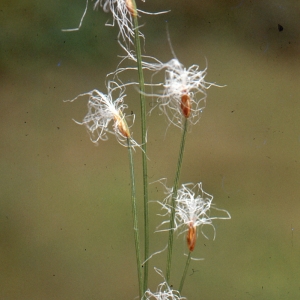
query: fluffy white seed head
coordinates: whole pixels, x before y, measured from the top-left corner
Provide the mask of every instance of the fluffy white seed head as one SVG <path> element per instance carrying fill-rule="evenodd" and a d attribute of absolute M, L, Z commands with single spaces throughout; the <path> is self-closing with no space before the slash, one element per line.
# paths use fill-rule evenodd
<path fill-rule="evenodd" d="M 151 292 L 149 288 L 145 293 L 142 299 L 143 300 L 186 300 L 187 298 L 181 296 L 179 292 L 177 290 L 173 290 L 166 282 L 161 270 L 155 268 L 155 270 L 160 276 L 164 278 L 164 282 L 160 283 L 157 288 L 156 292 Z"/>
<path fill-rule="evenodd" d="M 206 105 L 207 91 L 211 86 L 222 87 L 214 83 L 206 82 L 205 77 L 207 74 L 207 65 L 202 71 L 196 63 L 188 68 L 186 68 L 176 57 L 165 63 L 164 63 L 153 57 L 149 56 L 143 56 L 141 64 L 143 69 L 153 72 L 151 83 L 145 84 L 155 90 L 162 88 L 162 90 L 158 92 L 145 93 L 146 96 L 157 98 L 157 105 L 155 105 L 150 112 L 157 106 L 158 106 L 162 114 L 166 115 L 169 125 L 172 124 L 180 128 L 182 128 L 185 119 L 188 119 L 189 123 L 195 124 L 200 120 L 201 114 Z M 127 70 L 135 70 L 137 67 L 121 67 L 122 63 L 127 60 L 136 62 L 137 60 L 134 52 L 130 51 L 121 45 L 126 52 L 126 56 L 124 56 L 116 71 L 111 75 L 118 78 L 119 74 Z M 155 82 L 155 75 L 164 71 L 164 82 Z"/>
<path fill-rule="evenodd" d="M 193 184 L 183 184 L 181 188 L 178 191 L 176 202 L 175 216 L 177 229 L 181 229 L 182 228 L 184 232 L 191 226 L 198 227 L 207 224 L 213 226 L 212 219 L 209 214 L 210 210 L 212 204 L 213 196 L 203 191 L 201 182 L 193 186 Z"/>
<path fill-rule="evenodd" d="M 187 118 L 191 124 L 196 124 L 200 119 L 201 114 L 206 105 L 206 101 L 207 95 L 206 90 L 210 87 L 215 84 L 206 82 L 205 79 L 207 67 L 201 71 L 198 65 L 193 65 L 186 69 L 183 64 L 179 62 L 178 58 L 174 58 L 167 63 L 161 64 L 156 66 L 156 70 L 159 71 L 164 70 L 165 74 L 165 80 L 163 85 L 164 89 L 162 94 L 159 96 L 157 100 L 159 108 L 166 116 L 169 123 L 181 128 L 184 123 L 184 119 Z"/>
<path fill-rule="evenodd" d="M 141 13 L 153 15 L 157 15 L 169 12 L 168 11 L 164 11 L 156 13 L 151 13 L 140 10 L 136 8 L 132 0 L 96 0 L 94 6 L 94 10 L 98 8 L 98 7 L 102 7 L 104 12 L 111 12 L 112 16 L 112 23 L 106 23 L 107 26 L 113 26 L 117 23 L 119 27 L 119 33 L 118 37 L 122 40 L 127 48 L 129 48 L 130 44 L 134 44 L 133 40 L 135 35 L 134 30 L 135 30 L 133 18 L 138 16 L 138 13 Z M 80 21 L 78 28 L 62 29 L 62 31 L 76 31 L 80 29 L 83 23 L 83 21 L 87 12 L 89 0 L 86 0 L 86 6 Z M 145 39 L 144 35 L 139 31 L 137 32 L 141 38 Z M 146 1 L 142 0 L 144 2 Z"/>
<path fill-rule="evenodd" d="M 74 121 L 78 124 L 85 125 L 90 135 L 92 142 L 96 143 L 100 140 L 104 141 L 108 139 L 108 133 L 115 135 L 119 143 L 124 146 L 128 147 L 128 138 L 130 141 L 132 146 L 139 146 L 131 137 L 129 128 L 133 125 L 135 116 L 133 114 L 126 118 L 124 111 L 128 105 L 124 104 L 125 88 L 114 82 L 110 81 L 107 86 L 107 95 L 95 89 L 87 93 L 80 94 L 75 98 L 68 101 L 72 102 L 80 97 L 85 96 L 89 96 L 87 107 L 88 107 L 88 111 L 82 122 Z M 113 94 L 117 93 L 118 97 L 113 101 Z M 126 119 L 132 119 L 129 126 Z"/>
<path fill-rule="evenodd" d="M 106 25 L 114 26 L 115 22 L 118 24 L 119 30 L 119 37 L 123 40 L 127 47 L 129 47 L 129 44 L 133 44 L 134 32 L 134 26 L 132 17 L 137 15 L 137 11 L 133 5 L 131 0 L 97 0 L 94 5 L 94 10 L 99 6 L 103 7 L 104 12 L 111 12 L 113 17 L 112 23 Z M 145 37 L 140 33 L 139 33 L 141 37 Z"/>
<path fill-rule="evenodd" d="M 202 225 L 209 225 L 213 227 L 214 233 L 214 239 L 215 237 L 215 228 L 213 224 L 213 219 L 231 219 L 230 213 L 225 210 L 216 208 L 212 203 L 213 199 L 213 196 L 205 192 L 202 188 L 202 184 L 201 182 L 194 185 L 193 183 L 183 184 L 180 189 L 178 189 L 175 201 L 175 225 L 174 230 L 181 234 L 189 231 L 191 227 L 195 229 L 195 235 L 197 228 L 200 228 L 203 235 L 207 238 L 207 237 L 202 230 Z M 166 188 L 166 198 L 161 202 L 159 202 L 163 211 L 162 216 L 170 216 L 171 212 L 171 202 L 173 195 L 173 189 Z M 211 216 L 210 212 L 212 209 L 221 212 L 221 216 Z M 159 227 L 165 224 L 169 224 L 169 220 L 163 222 Z M 164 182 L 160 180 L 160 182 L 165 186 Z"/>

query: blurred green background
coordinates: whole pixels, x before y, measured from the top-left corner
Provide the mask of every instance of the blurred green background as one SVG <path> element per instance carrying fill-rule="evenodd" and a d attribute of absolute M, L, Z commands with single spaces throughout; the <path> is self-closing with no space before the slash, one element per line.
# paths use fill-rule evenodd
<path fill-rule="evenodd" d="M 81 120 L 86 112 L 86 98 L 73 103 L 62 102 L 95 88 L 104 91 L 105 74 L 114 71 L 123 52 L 116 40 L 118 28 L 104 26 L 112 17 L 100 9 L 95 11 L 89 6 L 82 28 L 76 32 L 62 32 L 61 29 L 77 27 L 85 7 L 85 1 L 2 1 L 0 5 L 0 63 L 1 139 L 0 258 L 0 299 L 12 300 L 55 299 L 134 299 L 138 294 L 134 253 L 127 152 L 113 137 L 97 146 L 91 143 L 84 128 L 75 124 L 71 118 Z M 158 16 L 140 15 L 141 30 L 146 37 L 145 52 L 167 62 L 172 56 L 167 40 L 165 20 L 167 21 L 174 50 L 179 60 L 187 66 L 198 64 L 203 69 L 208 58 L 208 80 L 227 87 L 209 89 L 207 104 L 200 121 L 188 135 L 181 179 L 181 183 L 202 181 L 204 190 L 213 195 L 216 207 L 228 209 L 233 220 L 215 222 L 217 233 L 216 240 L 207 240 L 199 235 L 194 256 L 205 260 L 192 262 L 182 294 L 189 299 L 300 299 L 300 217 L 300 171 L 300 103 L 300 46 L 299 21 L 300 5 L 298 1 L 170 1 L 149 0 L 137 3 L 140 9 L 152 12 L 171 9 L 170 13 Z M 171 126 L 166 132 L 166 119 L 155 110 L 148 120 L 149 182 L 166 177 L 170 185 L 173 181 L 181 131 Z M 163 219 L 157 216 L 161 208 L 154 201 L 151 205 L 151 253 L 161 249 L 166 245 L 167 235 L 153 232 Z M 177 288 L 184 267 L 185 237 L 179 235 L 176 245 L 171 283 Z M 134 88 L 127 90 L 129 110 L 137 114 L 137 122 L 133 130 L 135 140 L 140 141 L 138 92 Z M 154 291 L 161 279 L 153 270 L 154 266 L 165 270 L 166 252 L 150 260 L 150 286 Z M 151 184 L 150 200 L 161 200 L 164 192 L 159 184 Z M 137 183 L 141 184 L 141 154 L 138 149 L 135 154 Z M 140 204 L 140 224 L 143 218 Z M 138 195 L 141 202 L 141 187 Z"/>

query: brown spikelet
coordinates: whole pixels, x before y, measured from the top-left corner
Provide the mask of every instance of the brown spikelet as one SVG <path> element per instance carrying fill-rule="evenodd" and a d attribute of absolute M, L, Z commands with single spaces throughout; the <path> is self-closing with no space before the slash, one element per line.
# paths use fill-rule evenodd
<path fill-rule="evenodd" d="M 121 115 L 115 115 L 114 118 L 116 125 L 121 134 L 125 137 L 128 138 L 130 137 L 130 134 L 129 129 L 125 121 L 124 121 L 122 113 L 119 110 L 119 114 Z"/>
<path fill-rule="evenodd" d="M 181 97 L 181 109 L 183 114 L 185 118 L 189 118 L 191 111 L 191 101 L 189 95 L 187 93 L 183 93 Z"/>
<path fill-rule="evenodd" d="M 196 227 L 191 223 L 190 222 L 188 231 L 187 236 L 187 241 L 188 247 L 191 252 L 194 250 L 197 236 L 196 231 Z"/>
<path fill-rule="evenodd" d="M 133 0 L 125 0 L 126 4 L 126 6 L 128 10 L 131 14 L 134 18 L 135 17 L 137 16 L 137 12 L 135 7 L 132 1 Z"/>

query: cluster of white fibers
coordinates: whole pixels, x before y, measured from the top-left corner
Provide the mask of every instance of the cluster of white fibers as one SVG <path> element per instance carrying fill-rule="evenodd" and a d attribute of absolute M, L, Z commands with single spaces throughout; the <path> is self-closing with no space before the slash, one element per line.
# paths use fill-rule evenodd
<path fill-rule="evenodd" d="M 130 6 L 131 0 L 97 0 L 94 5 L 94 10 L 99 6 L 103 7 L 104 12 L 112 12 L 113 20 L 111 24 L 107 23 L 106 25 L 114 26 L 115 22 L 117 22 L 119 29 L 119 35 L 125 43 L 128 48 L 128 42 L 133 45 L 134 31 L 134 26 L 133 22 L 132 13 Z M 139 33 L 142 37 L 144 36 L 140 33 Z"/>
<path fill-rule="evenodd" d="M 143 300 L 169 300 L 186 300 L 187 298 L 181 296 L 179 292 L 180 291 L 174 290 L 166 283 L 165 278 L 164 281 L 165 282 L 160 283 L 157 288 L 156 292 L 152 292 L 148 289 L 145 293 L 142 299 Z M 162 271 L 156 268 L 154 268 L 157 273 L 164 278 L 163 273 L 162 275 Z"/>
<path fill-rule="evenodd" d="M 88 103 L 87 102 L 88 111 L 82 122 L 74 120 L 77 124 L 85 125 L 90 135 L 92 142 L 96 143 L 100 140 L 104 141 L 108 139 L 107 133 L 115 135 L 119 143 L 124 146 L 128 147 L 128 140 L 129 138 L 132 146 L 139 146 L 131 137 L 129 129 L 134 123 L 135 115 L 133 114 L 126 116 L 123 110 L 127 109 L 127 105 L 124 104 L 125 90 L 124 86 L 118 85 L 116 82 L 110 81 L 107 86 L 107 95 L 95 89 L 89 92 L 81 94 L 71 100 L 66 100 L 72 102 L 80 97 L 89 96 Z M 115 100 L 113 95 L 115 92 L 118 95 Z M 127 119 L 131 119 L 130 125 L 128 125 Z"/>
<path fill-rule="evenodd" d="M 183 184 L 180 189 L 178 189 L 175 201 L 175 210 L 174 231 L 178 231 L 178 235 L 188 231 L 190 227 L 200 228 L 204 225 L 209 225 L 213 227 L 214 231 L 214 239 L 215 237 L 215 228 L 213 224 L 213 219 L 230 219 L 231 217 L 228 211 L 214 207 L 212 202 L 213 196 L 205 192 L 202 187 L 202 183 L 200 182 L 196 184 L 191 183 Z M 160 216 L 170 216 L 172 207 L 171 203 L 173 195 L 173 189 L 166 187 L 164 180 L 160 180 L 166 189 L 166 195 L 167 195 L 163 201 L 158 203 L 161 205 L 163 212 Z M 222 216 L 210 216 L 210 211 L 211 209 L 222 212 Z M 165 224 L 169 224 L 169 217 L 168 220 L 162 222 L 159 226 L 160 227 Z M 207 237 L 201 229 L 202 234 L 207 238 Z M 161 231 L 166 231 L 170 229 L 162 229 Z"/>

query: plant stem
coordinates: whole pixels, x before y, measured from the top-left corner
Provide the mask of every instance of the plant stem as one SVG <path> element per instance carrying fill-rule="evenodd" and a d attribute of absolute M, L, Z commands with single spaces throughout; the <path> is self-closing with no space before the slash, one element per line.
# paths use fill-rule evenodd
<path fill-rule="evenodd" d="M 184 271 L 182 277 L 178 291 L 181 293 L 184 283 L 186 276 L 189 266 L 191 258 L 191 252 L 192 254 L 191 250 L 188 255 Z"/>
<path fill-rule="evenodd" d="M 142 146 L 143 181 L 144 195 L 144 236 L 145 240 L 144 257 L 145 261 L 149 256 L 149 224 L 148 201 L 148 186 L 147 163 L 147 152 L 146 129 L 146 118 L 145 95 L 144 78 L 142 66 L 142 58 L 140 41 L 138 21 L 137 14 L 133 14 L 134 25 L 135 39 L 135 48 L 136 52 L 139 82 L 140 97 L 141 117 L 142 144 Z M 144 282 L 143 291 L 145 292 L 147 288 L 148 282 L 148 261 L 144 263 Z M 136 11 L 136 5 L 135 0 L 132 0 L 135 11 Z"/>
<path fill-rule="evenodd" d="M 142 274 L 141 261 L 139 245 L 139 240 L 138 221 L 137 217 L 136 196 L 135 178 L 134 173 L 134 165 L 133 161 L 132 148 L 130 140 L 130 138 L 127 138 L 128 151 L 129 157 L 130 168 L 131 186 L 131 198 L 132 206 L 133 222 L 134 234 L 135 246 L 137 265 L 138 278 L 139 286 L 139 290 L 140 300 L 141 298 L 144 293 L 143 289 Z"/>
<path fill-rule="evenodd" d="M 174 230 L 175 216 L 175 209 L 176 203 L 175 203 L 177 195 L 178 185 L 181 169 L 185 144 L 187 130 L 188 124 L 188 120 L 189 119 L 185 118 L 180 146 L 179 156 L 178 158 L 176 174 L 173 187 L 173 191 L 171 207 L 170 226 L 168 244 L 167 266 L 166 275 L 166 282 L 169 284 L 172 257 L 173 243 Z"/>

